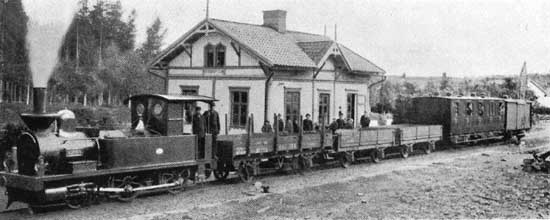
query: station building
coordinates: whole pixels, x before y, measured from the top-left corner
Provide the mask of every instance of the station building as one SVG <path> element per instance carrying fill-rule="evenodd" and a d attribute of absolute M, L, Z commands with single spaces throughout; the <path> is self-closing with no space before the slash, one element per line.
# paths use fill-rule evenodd
<path fill-rule="evenodd" d="M 287 30 L 286 25 L 286 11 L 281 10 L 263 11 L 263 25 L 251 24 L 215 19 L 206 19 L 202 21 L 165 49 L 151 64 L 149 72 L 159 81 L 164 82 L 165 94 L 195 94 L 215 97 L 218 101 L 216 108 L 220 115 L 223 133 L 237 133 L 245 132 L 246 119 L 251 113 L 254 117 L 254 132 L 260 132 L 264 120 L 269 120 L 273 126 L 273 115 L 281 113 L 284 119 L 297 119 L 300 115 L 311 114 L 314 122 L 320 124 L 321 116 L 326 115 L 325 119 L 327 124 L 341 112 L 347 117 L 355 119 L 356 125 L 364 110 L 370 111 L 369 100 L 369 87 L 384 80 L 385 71 L 360 55 L 326 36 Z"/>

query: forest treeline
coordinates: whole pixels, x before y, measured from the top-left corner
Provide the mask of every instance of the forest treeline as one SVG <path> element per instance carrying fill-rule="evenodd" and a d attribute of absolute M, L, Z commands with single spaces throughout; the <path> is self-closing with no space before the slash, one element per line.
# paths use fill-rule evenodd
<path fill-rule="evenodd" d="M 120 104 L 121 100 L 131 95 L 155 90 L 154 86 L 158 85 L 149 83 L 151 75 L 147 73 L 147 65 L 160 51 L 166 30 L 160 19 L 156 18 L 146 30 L 146 37 L 140 45 L 136 44 L 136 31 L 135 20 L 138 15 L 135 10 L 126 11 L 119 1 L 95 1 L 92 5 L 84 0 L 79 2 L 79 10 L 72 21 L 58 54 L 60 59 L 58 65 L 48 83 L 48 89 L 50 102 L 63 103 L 79 103 L 85 105 L 101 105 Z M 11 58 L 3 63 L 4 81 L 16 82 L 13 84 L 29 83 L 28 52 L 24 49 L 28 18 L 24 11 L 20 0 L 10 0 L 7 6 L 7 20 L 2 27 L 10 38 L 11 42 L 1 42 L 3 51 L 7 51 L 3 57 Z M 26 89 L 27 86 L 18 86 Z"/>

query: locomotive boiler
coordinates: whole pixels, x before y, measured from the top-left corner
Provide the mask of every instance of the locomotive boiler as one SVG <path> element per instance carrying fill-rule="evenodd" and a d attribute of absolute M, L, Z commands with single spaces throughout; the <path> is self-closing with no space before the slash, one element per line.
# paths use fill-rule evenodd
<path fill-rule="evenodd" d="M 34 99 L 33 112 L 21 114 L 21 118 L 30 130 L 28 131 L 23 131 L 18 139 L 17 148 L 17 164 L 19 174 L 33 176 L 42 176 L 46 174 L 65 174 L 79 171 L 82 161 L 92 161 L 97 151 L 97 145 L 95 140 L 87 136 L 83 132 L 69 131 L 64 131 L 60 128 L 63 123 L 61 115 L 54 113 L 46 113 L 45 103 L 46 95 L 46 88 L 33 88 Z M 73 119 L 68 118 L 66 123 Z"/>

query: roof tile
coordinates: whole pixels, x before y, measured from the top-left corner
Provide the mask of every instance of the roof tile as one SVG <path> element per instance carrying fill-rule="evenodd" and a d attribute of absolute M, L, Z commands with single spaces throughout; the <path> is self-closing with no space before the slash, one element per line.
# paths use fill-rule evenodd
<path fill-rule="evenodd" d="M 257 25 L 248 24 L 212 19 L 211 22 L 218 28 L 250 47 L 273 63 L 275 65 L 285 66 L 308 67 L 315 68 L 316 66 L 314 62 L 310 59 L 294 41 L 293 39 L 268 27 Z"/>

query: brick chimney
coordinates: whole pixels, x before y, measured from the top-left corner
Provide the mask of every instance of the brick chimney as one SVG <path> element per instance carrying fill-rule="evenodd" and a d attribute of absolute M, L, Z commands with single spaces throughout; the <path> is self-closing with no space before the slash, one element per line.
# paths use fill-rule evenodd
<path fill-rule="evenodd" d="M 284 10 L 269 10 L 267 11 L 263 11 L 263 17 L 264 23 L 263 25 L 274 29 L 279 32 L 286 32 L 286 13 L 288 13 Z"/>

